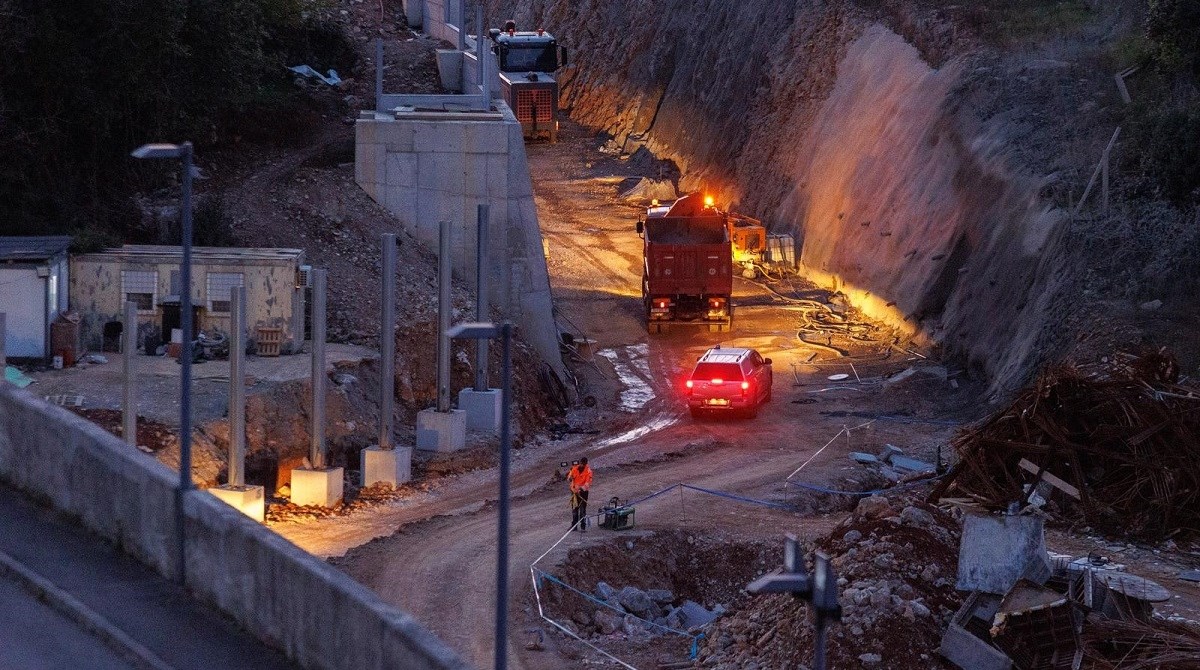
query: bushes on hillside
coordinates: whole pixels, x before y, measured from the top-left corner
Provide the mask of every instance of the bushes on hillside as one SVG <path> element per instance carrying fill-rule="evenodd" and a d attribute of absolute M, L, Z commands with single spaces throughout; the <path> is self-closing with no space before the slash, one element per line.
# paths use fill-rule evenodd
<path fill-rule="evenodd" d="M 124 198 L 135 175 L 127 152 L 145 141 L 210 137 L 223 120 L 255 99 L 265 79 L 273 73 L 283 82 L 284 55 L 296 50 L 296 36 L 305 33 L 307 0 L 84 0 L 70 3 L 29 0 L 0 0 L 0 157 L 0 233 L 65 232 L 91 227 L 109 236 L 123 237 Z"/>

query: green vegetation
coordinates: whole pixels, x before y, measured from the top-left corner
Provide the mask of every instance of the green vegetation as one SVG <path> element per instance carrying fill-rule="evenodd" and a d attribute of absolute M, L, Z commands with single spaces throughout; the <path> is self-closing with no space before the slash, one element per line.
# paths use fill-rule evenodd
<path fill-rule="evenodd" d="M 136 220 L 128 204 L 130 191 L 148 185 L 148 175 L 162 176 L 163 166 L 136 166 L 128 151 L 147 141 L 203 140 L 237 128 L 241 115 L 253 116 L 265 87 L 288 82 L 283 65 L 304 62 L 320 67 L 348 68 L 354 56 L 339 34 L 310 20 L 314 8 L 309 0 L 83 0 L 79 2 L 41 2 L 34 0 L 0 0 L 0 157 L 0 233 L 76 232 L 82 242 L 100 244 L 128 237 Z"/>
<path fill-rule="evenodd" d="M 1124 165 L 1137 180 L 1139 190 L 1150 197 L 1164 197 L 1181 206 L 1200 204 L 1200 0 L 1148 0 L 1144 32 L 1137 42 L 1136 60 L 1126 61 L 1143 67 L 1137 76 L 1137 95 L 1126 122 L 1129 128 L 1128 153 Z"/>
<path fill-rule="evenodd" d="M 1002 42 L 1035 39 L 1049 35 L 1064 33 L 1078 28 L 1095 14 L 1083 0 L 999 0 L 979 3 L 971 9 L 977 16 L 976 23 L 982 35 Z"/>

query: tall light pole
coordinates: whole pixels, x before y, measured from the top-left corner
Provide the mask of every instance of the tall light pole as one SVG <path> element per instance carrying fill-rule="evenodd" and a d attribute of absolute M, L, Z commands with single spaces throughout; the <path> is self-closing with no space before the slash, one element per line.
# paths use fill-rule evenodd
<path fill-rule="evenodd" d="M 500 454 L 497 569 L 496 595 L 495 652 L 494 667 L 498 670 L 505 670 L 507 666 L 507 633 L 509 526 L 510 496 L 511 406 L 511 344 L 514 327 L 509 321 L 502 324 L 477 322 L 460 324 L 445 332 L 448 339 L 462 338 L 479 340 L 500 339 L 502 344 L 502 364 Z"/>
<path fill-rule="evenodd" d="M 186 583 L 185 543 L 183 502 L 185 493 L 192 488 L 191 467 L 191 434 L 192 430 L 191 401 L 191 378 L 193 325 L 191 279 L 192 223 L 191 190 L 193 171 L 193 146 L 191 142 L 184 142 L 178 145 L 161 143 L 146 144 L 133 151 L 131 155 L 139 159 L 180 159 L 182 163 L 182 186 L 181 209 L 182 229 L 181 296 L 181 325 L 183 332 L 181 362 L 180 458 L 179 483 L 176 493 L 176 515 L 179 557 L 179 582 Z"/>

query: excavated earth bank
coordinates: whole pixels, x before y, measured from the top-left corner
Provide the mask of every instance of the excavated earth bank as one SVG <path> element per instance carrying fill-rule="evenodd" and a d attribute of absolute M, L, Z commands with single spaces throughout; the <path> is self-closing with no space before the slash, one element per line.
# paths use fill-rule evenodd
<path fill-rule="evenodd" d="M 1076 308 L 1078 250 L 1064 238 L 1071 226 L 1069 204 L 1078 198 L 1112 130 L 1116 91 L 1093 53 L 1096 32 L 1126 18 L 1115 9 L 1070 36 L 1001 49 L 978 38 L 981 8 L 893 2 L 793 2 L 789 0 L 613 3 L 600 0 L 540 0 L 524 3 L 492 0 L 488 16 L 513 18 L 523 27 L 545 26 L 570 48 L 574 62 L 563 72 L 563 102 L 574 119 L 612 135 L 614 145 L 631 154 L 643 149 L 680 166 L 682 190 L 703 188 L 718 195 L 719 202 L 762 218 L 776 231 L 792 232 L 803 242 L 802 263 L 809 277 L 844 292 L 869 315 L 928 338 L 991 379 L 995 393 L 1016 389 L 1044 359 L 1061 353 L 1073 336 L 1061 328 Z"/>

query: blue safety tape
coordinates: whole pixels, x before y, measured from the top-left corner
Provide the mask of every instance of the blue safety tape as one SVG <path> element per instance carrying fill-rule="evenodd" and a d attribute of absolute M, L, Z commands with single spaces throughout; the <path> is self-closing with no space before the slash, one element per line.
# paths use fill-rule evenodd
<path fill-rule="evenodd" d="M 639 617 L 620 608 L 618 608 L 589 594 L 567 584 L 554 576 L 534 567 L 534 572 L 544 579 L 560 585 L 569 590 L 599 605 L 620 613 L 623 615 L 631 616 L 650 625 L 684 637 L 696 637 L 689 633 L 676 629 Z"/>
<path fill-rule="evenodd" d="M 794 507 L 789 505 L 742 496 L 735 494 L 707 489 L 687 484 L 680 484 L 682 487 L 707 494 L 753 504 L 789 511 L 794 511 Z"/>
<path fill-rule="evenodd" d="M 821 493 L 835 495 L 842 495 L 856 497 L 865 497 L 890 492 L 913 488 L 941 480 L 947 475 L 944 474 L 939 476 L 906 483 L 890 487 L 866 491 L 850 491 L 838 490 L 800 482 L 786 481 L 785 485 L 794 486 L 808 490 Z"/>
<path fill-rule="evenodd" d="M 682 484 L 675 484 L 666 488 L 636 500 L 623 503 L 623 506 L 632 506 L 668 493 L 680 487 Z"/>

